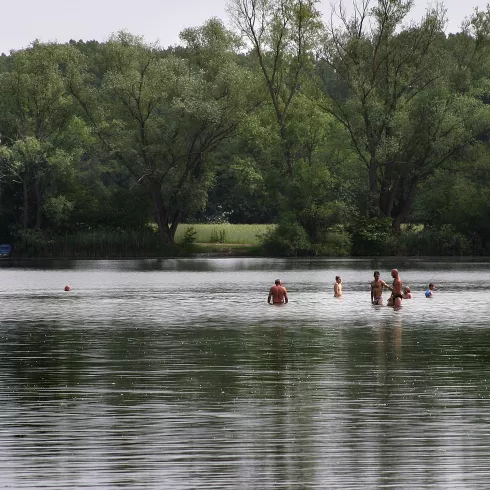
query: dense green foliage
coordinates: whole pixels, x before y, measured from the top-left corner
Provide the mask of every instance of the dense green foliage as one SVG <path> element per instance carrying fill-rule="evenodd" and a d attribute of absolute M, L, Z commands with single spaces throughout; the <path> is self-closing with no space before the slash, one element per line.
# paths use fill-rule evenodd
<path fill-rule="evenodd" d="M 250 245 L 262 241 L 265 253 L 276 255 L 490 255 L 490 11 L 475 11 L 456 34 L 444 35 L 444 12 L 438 6 L 417 23 L 406 22 L 414 0 L 356 0 L 353 17 L 339 4 L 335 21 L 324 22 L 314 0 L 229 0 L 228 9 L 234 32 L 216 18 L 181 33 L 181 45 L 168 48 L 147 44 L 143 39 L 126 32 L 117 33 L 106 42 L 34 43 L 28 48 L 3 57 L 0 66 L 0 241 L 13 243 L 17 254 L 63 256 L 151 256 L 187 253 L 196 241 L 230 243 L 233 228 L 212 228 L 218 224 L 275 224 L 249 239 Z M 208 225 L 196 231 L 190 224 Z"/>

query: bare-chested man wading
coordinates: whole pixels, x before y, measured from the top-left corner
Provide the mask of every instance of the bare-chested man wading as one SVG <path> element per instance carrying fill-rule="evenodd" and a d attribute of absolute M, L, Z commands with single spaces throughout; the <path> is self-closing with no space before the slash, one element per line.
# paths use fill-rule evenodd
<path fill-rule="evenodd" d="M 385 282 L 380 279 L 380 271 L 374 271 L 374 279 L 371 283 L 371 301 L 373 305 L 383 305 L 383 301 L 382 296 L 383 292 L 383 288 L 386 288 L 392 290 L 394 289 Z"/>
<path fill-rule="evenodd" d="M 397 269 L 393 269 L 391 272 L 391 275 L 394 280 L 393 283 L 392 293 L 390 298 L 388 301 L 388 306 L 393 306 L 397 308 L 401 307 L 401 304 L 403 296 L 403 287 L 401 278 Z"/>
<path fill-rule="evenodd" d="M 288 303 L 288 297 L 286 288 L 282 284 L 281 280 L 277 279 L 275 281 L 275 285 L 270 288 L 269 294 L 267 300 L 269 304 L 273 304 L 275 305 Z"/>

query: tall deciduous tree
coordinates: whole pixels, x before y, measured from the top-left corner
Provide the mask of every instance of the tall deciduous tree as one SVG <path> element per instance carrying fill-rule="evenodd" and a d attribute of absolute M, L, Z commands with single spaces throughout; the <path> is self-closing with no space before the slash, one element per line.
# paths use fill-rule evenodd
<path fill-rule="evenodd" d="M 295 156 L 290 134 L 291 114 L 291 106 L 303 83 L 310 75 L 313 69 L 314 57 L 313 51 L 318 44 L 322 31 L 320 14 L 316 8 L 317 0 L 229 0 L 228 11 L 234 24 L 247 41 L 256 59 L 264 80 L 268 95 L 273 108 L 281 143 L 285 167 L 288 175 L 293 177 Z"/>
<path fill-rule="evenodd" d="M 100 90 L 94 87 L 92 91 L 93 99 L 76 78 L 70 82 L 73 93 L 85 109 L 105 149 L 127 167 L 136 181 L 142 184 L 148 192 L 153 202 L 155 219 L 164 243 L 173 243 L 175 232 L 183 214 L 203 207 L 212 178 L 211 156 L 222 142 L 233 135 L 241 121 L 253 106 L 249 93 L 252 87 L 252 75 L 237 64 L 237 46 L 235 37 L 224 28 L 220 21 L 213 19 L 200 28 L 185 30 L 182 35 L 185 47 L 174 54 L 164 53 L 159 47 L 145 44 L 141 38 L 122 32 L 112 38 L 105 47 L 106 69 Z"/>
<path fill-rule="evenodd" d="M 55 192 L 53 188 L 56 178 L 63 178 L 64 173 L 72 171 L 71 167 L 80 155 L 81 150 L 79 138 L 76 145 L 68 142 L 67 134 L 83 122 L 77 119 L 71 97 L 65 90 L 63 71 L 68 64 L 74 64 L 80 55 L 73 47 L 34 42 L 30 48 L 13 53 L 10 62 L 10 70 L 0 74 L 0 130 L 4 169 L 6 175 L 14 176 L 22 182 L 23 190 L 23 216 L 22 221 L 24 229 L 30 227 L 41 228 L 45 202 L 48 190 Z"/>
<path fill-rule="evenodd" d="M 458 93 L 451 84 L 451 77 L 455 67 L 455 60 L 444 47 L 444 12 L 438 8 L 429 10 L 421 22 L 403 27 L 402 22 L 413 5 L 413 0 L 377 0 L 371 8 L 369 0 L 354 1 L 354 14 L 349 17 L 341 4 L 339 11 L 340 26 L 332 20 L 322 60 L 321 72 L 323 88 L 327 95 L 320 104 L 323 109 L 337 118 L 349 133 L 352 143 L 367 171 L 371 199 L 369 213 L 392 218 L 393 227 L 397 230 L 409 214 L 417 186 L 443 164 L 454 158 L 461 149 L 472 143 L 475 137 L 488 127 L 488 117 L 481 102 L 468 94 Z"/>

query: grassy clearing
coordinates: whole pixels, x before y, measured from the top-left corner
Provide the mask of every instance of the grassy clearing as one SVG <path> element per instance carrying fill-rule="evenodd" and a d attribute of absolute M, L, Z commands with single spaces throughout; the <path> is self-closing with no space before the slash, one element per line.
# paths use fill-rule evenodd
<path fill-rule="evenodd" d="M 265 233 L 272 225 L 246 224 L 182 224 L 178 227 L 175 238 L 177 243 L 181 242 L 187 230 L 192 227 L 196 231 L 195 240 L 196 243 L 202 243 L 241 244 L 255 245 L 261 243 L 260 235 Z"/>

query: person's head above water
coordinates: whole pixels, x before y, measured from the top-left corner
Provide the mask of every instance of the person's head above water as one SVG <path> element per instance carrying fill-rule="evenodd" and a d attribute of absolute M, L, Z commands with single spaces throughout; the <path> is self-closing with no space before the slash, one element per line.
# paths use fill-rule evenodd
<path fill-rule="evenodd" d="M 430 282 L 428 288 L 425 293 L 425 296 L 429 298 L 432 297 L 433 293 L 431 293 L 435 290 L 436 290 L 434 283 Z"/>
<path fill-rule="evenodd" d="M 410 287 L 406 286 L 403 289 L 404 293 L 406 293 L 407 294 L 411 292 L 411 291 Z"/>
<path fill-rule="evenodd" d="M 375 279 L 380 277 L 380 272 L 376 270 L 375 272 L 374 270 L 374 277 Z"/>
<path fill-rule="evenodd" d="M 275 285 L 281 285 L 281 280 L 280 279 L 276 279 L 275 281 Z"/>
<path fill-rule="evenodd" d="M 397 269 L 392 269 L 391 274 L 392 277 L 394 278 L 398 277 L 399 274 Z"/>
<path fill-rule="evenodd" d="M 336 276 L 335 278 L 336 282 L 341 282 L 341 276 Z"/>

